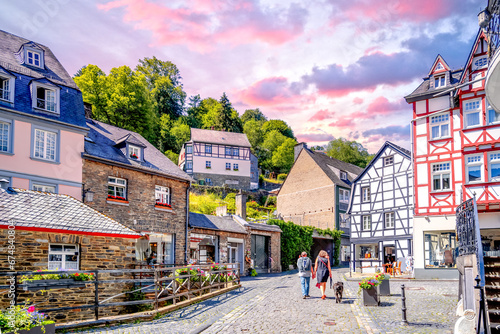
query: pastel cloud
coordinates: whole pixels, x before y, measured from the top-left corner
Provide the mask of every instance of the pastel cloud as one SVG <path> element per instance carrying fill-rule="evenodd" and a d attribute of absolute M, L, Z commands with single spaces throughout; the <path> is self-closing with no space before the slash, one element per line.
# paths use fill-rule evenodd
<path fill-rule="evenodd" d="M 155 45 L 184 45 L 193 50 L 200 52 L 213 51 L 221 42 L 233 45 L 249 44 L 258 41 L 273 45 L 285 43 L 298 37 L 303 33 L 308 13 L 306 9 L 297 4 L 291 4 L 287 6 L 262 7 L 257 0 L 216 0 L 184 2 L 181 6 L 162 4 L 148 0 L 117 0 L 98 5 L 99 9 L 105 11 L 122 9 L 124 13 L 124 21 L 134 23 L 136 29 L 151 31 Z"/>
<path fill-rule="evenodd" d="M 385 127 L 372 129 L 367 130 L 362 132 L 362 136 L 371 140 L 377 140 L 381 137 L 392 139 L 409 139 L 410 135 L 410 124 L 403 126 L 397 125 L 393 125 Z"/>
<path fill-rule="evenodd" d="M 326 109 L 322 109 L 315 113 L 309 120 L 310 121 L 322 121 L 326 119 L 329 119 L 333 114 L 333 113 Z"/>
<path fill-rule="evenodd" d="M 316 142 L 314 143 L 321 142 L 326 142 L 330 141 L 334 139 L 334 136 L 330 134 L 326 133 L 304 133 L 302 134 L 298 134 L 296 135 L 298 142 Z"/>
<path fill-rule="evenodd" d="M 288 79 L 283 77 L 271 77 L 259 81 L 253 84 L 246 89 L 239 92 L 238 95 L 243 102 L 252 105 L 280 105 L 299 101 L 301 97 L 294 85 L 289 83 Z"/>

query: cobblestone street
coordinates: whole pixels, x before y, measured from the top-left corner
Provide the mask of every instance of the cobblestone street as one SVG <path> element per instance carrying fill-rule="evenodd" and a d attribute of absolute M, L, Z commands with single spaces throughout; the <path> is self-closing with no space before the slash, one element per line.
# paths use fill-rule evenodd
<path fill-rule="evenodd" d="M 115 334 L 136 333 L 277 333 L 451 333 L 456 318 L 454 314 L 457 300 L 458 283 L 453 281 L 407 281 L 391 280 L 391 291 L 393 295 L 389 297 L 381 297 L 381 307 L 363 307 L 357 294 L 358 286 L 357 281 L 346 281 L 343 277 L 347 269 L 334 269 L 334 281 L 343 281 L 345 289 L 343 304 L 336 304 L 333 295 L 333 290 L 327 290 L 328 300 L 321 300 L 319 290 L 312 283 L 311 290 L 311 299 L 301 299 L 300 284 L 296 272 L 276 275 L 264 275 L 253 278 L 243 278 L 241 289 L 188 307 L 171 313 L 155 321 L 96 329 L 84 333 L 111 333 Z M 401 283 L 406 284 L 407 309 L 409 326 L 401 326 Z"/>

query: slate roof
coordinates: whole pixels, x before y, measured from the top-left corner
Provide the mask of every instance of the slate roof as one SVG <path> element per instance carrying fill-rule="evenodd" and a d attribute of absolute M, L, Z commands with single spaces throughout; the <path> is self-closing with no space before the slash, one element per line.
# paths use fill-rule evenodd
<path fill-rule="evenodd" d="M 19 73 L 34 78 L 46 78 L 57 84 L 59 84 L 73 88 L 78 89 L 71 77 L 49 48 L 39 43 L 33 43 L 44 51 L 44 60 L 45 68 L 43 69 L 20 63 L 15 54 L 19 51 L 24 44 L 33 42 L 24 38 L 11 34 L 0 29 L 0 44 L 1 48 L 0 57 L 0 66 L 11 72 Z"/>
<path fill-rule="evenodd" d="M 237 146 L 244 147 L 252 147 L 246 135 L 241 133 L 211 130 L 191 128 L 191 142 L 200 142 L 216 144 L 225 145 Z"/>
<path fill-rule="evenodd" d="M 247 222 L 247 224 L 251 229 L 258 230 L 274 232 L 282 232 L 282 230 L 276 225 L 270 225 L 266 223 L 261 223 Z"/>
<path fill-rule="evenodd" d="M 189 215 L 189 223 L 190 227 L 209 229 L 216 230 L 238 233 L 247 234 L 246 229 L 240 224 L 234 220 L 232 216 L 218 216 L 208 215 L 190 212 Z"/>
<path fill-rule="evenodd" d="M 338 185 L 350 187 L 354 178 L 348 174 L 348 180 L 341 180 L 330 166 L 343 171 L 357 175 L 363 171 L 363 168 L 361 168 L 352 164 L 330 157 L 322 153 L 317 153 L 306 148 L 303 148 L 302 151 L 306 151 L 316 163 L 332 181 L 334 183 Z"/>
<path fill-rule="evenodd" d="M 69 232 L 74 231 L 82 233 L 86 232 L 135 236 L 139 237 L 140 235 L 109 217 L 97 211 L 83 203 L 68 195 L 56 194 L 13 188 L 9 188 L 9 191 L 0 190 L 0 224 L 8 224 L 9 220 L 14 220 L 16 226 L 65 230 Z"/>
<path fill-rule="evenodd" d="M 451 85 L 443 87 L 438 89 L 430 88 L 430 82 L 429 77 L 424 78 L 422 83 L 410 94 L 404 97 L 408 103 L 410 103 L 419 100 L 427 96 L 428 95 L 432 95 L 448 90 L 453 87 L 458 85 L 463 71 L 463 69 L 456 70 L 451 70 Z"/>
<path fill-rule="evenodd" d="M 157 149 L 139 134 L 129 130 L 124 129 L 91 119 L 87 119 L 86 124 L 90 130 L 88 136 L 92 141 L 85 140 L 85 151 L 84 156 L 98 158 L 108 160 L 118 163 L 126 168 L 127 166 L 139 169 L 147 173 L 158 173 L 166 176 L 188 181 L 192 181 L 191 177 L 183 171 L 167 157 Z M 116 145 L 123 142 L 127 138 L 131 139 L 133 144 L 139 144 L 144 147 L 143 156 L 144 161 L 132 160 L 127 158 L 125 154 Z"/>

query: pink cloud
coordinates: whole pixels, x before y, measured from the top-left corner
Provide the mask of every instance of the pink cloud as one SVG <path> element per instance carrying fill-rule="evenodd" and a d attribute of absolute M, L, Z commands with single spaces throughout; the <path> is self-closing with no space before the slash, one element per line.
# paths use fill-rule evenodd
<path fill-rule="evenodd" d="M 258 41 L 273 45 L 285 43 L 298 37 L 303 33 L 306 19 L 308 13 L 306 9 L 296 4 L 271 8 L 262 9 L 257 1 L 241 0 L 229 1 L 211 0 L 207 1 L 195 0 L 176 7 L 172 5 L 156 3 L 151 0 L 117 0 L 97 5 L 98 9 L 105 11 L 122 9 L 124 13 L 123 20 L 130 23 L 134 23 L 136 29 L 151 31 L 155 45 L 168 45 L 177 44 L 184 45 L 193 50 L 201 52 L 206 52 L 214 49 L 218 43 L 226 43 L 232 45 L 248 44 Z"/>
<path fill-rule="evenodd" d="M 302 134 L 298 134 L 296 135 L 298 142 L 326 142 L 330 141 L 334 139 L 334 136 L 330 134 L 324 133 L 306 133 Z"/>
<path fill-rule="evenodd" d="M 311 101 L 314 98 L 307 96 L 301 96 L 299 92 L 295 91 L 292 83 L 291 85 L 285 77 L 271 77 L 258 81 L 246 89 L 237 93 L 239 99 L 243 101 L 244 103 L 252 105 L 273 105 L 273 106 Z M 286 106 L 285 110 L 289 108 Z"/>
<path fill-rule="evenodd" d="M 332 127 L 348 128 L 354 126 L 354 122 L 352 118 L 350 116 L 348 117 L 342 117 L 333 122 L 328 125 Z"/>
<path fill-rule="evenodd" d="M 357 97 L 353 99 L 353 103 L 356 105 L 358 105 L 362 103 L 363 103 L 363 99 L 362 99 L 358 97 Z"/>
<path fill-rule="evenodd" d="M 329 111 L 325 109 L 322 109 L 315 113 L 309 120 L 310 121 L 322 121 L 331 117 L 332 115 L 333 114 Z"/>
<path fill-rule="evenodd" d="M 370 115 L 388 115 L 393 113 L 393 112 L 402 110 L 407 107 L 407 104 L 402 100 L 392 103 L 386 98 L 382 96 L 380 96 L 370 103 L 367 109 L 367 113 Z"/>

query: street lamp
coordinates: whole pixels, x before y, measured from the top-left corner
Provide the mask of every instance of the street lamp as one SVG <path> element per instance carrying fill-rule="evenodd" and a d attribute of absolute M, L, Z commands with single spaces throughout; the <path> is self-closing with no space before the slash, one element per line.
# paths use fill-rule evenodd
<path fill-rule="evenodd" d="M 83 193 L 82 198 L 83 196 L 83 201 L 85 204 L 85 199 L 87 199 L 87 202 L 93 202 L 93 200 L 94 192 L 89 189 L 85 189 L 83 184 Z"/>
<path fill-rule="evenodd" d="M 10 181 L 4 178 L 3 178 L 1 179 L 0 180 L 0 188 L 3 189 L 7 189 L 8 185 L 9 185 Z"/>
<path fill-rule="evenodd" d="M 484 29 L 488 27 L 490 22 L 491 16 L 491 15 L 487 8 L 486 8 L 478 14 L 478 23 L 481 28 Z"/>

